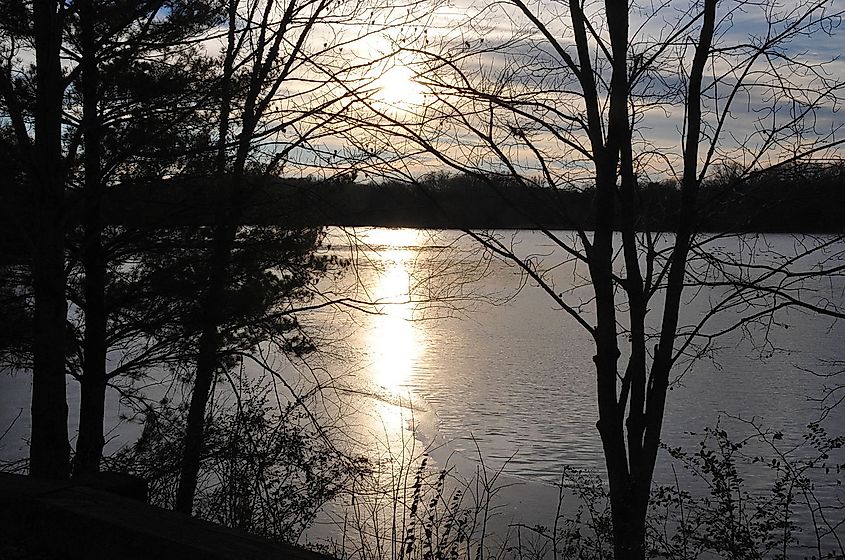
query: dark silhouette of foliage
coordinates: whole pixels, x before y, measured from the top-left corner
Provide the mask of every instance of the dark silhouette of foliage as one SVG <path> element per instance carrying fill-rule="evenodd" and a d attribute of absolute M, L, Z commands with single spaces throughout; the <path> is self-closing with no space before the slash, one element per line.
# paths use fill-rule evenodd
<path fill-rule="evenodd" d="M 227 526 L 241 529 L 276 540 L 295 542 L 320 509 L 346 487 L 348 480 L 366 472 L 366 460 L 348 457 L 336 450 L 312 424 L 304 402 L 289 402 L 279 409 L 271 379 L 246 379 L 242 369 L 240 375 L 235 371 L 228 377 L 227 386 L 213 405 L 206 425 L 195 505 L 196 516 Z M 186 407 L 164 402 L 147 411 L 142 435 L 136 443 L 108 461 L 110 467 L 138 474 L 150 483 L 151 503 L 171 508 L 175 501 L 181 462 L 181 449 L 184 436 Z"/>

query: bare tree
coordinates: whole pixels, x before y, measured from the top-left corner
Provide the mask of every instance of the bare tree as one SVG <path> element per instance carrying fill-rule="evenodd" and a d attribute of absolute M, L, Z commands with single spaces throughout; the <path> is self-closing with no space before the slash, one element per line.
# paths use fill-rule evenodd
<path fill-rule="evenodd" d="M 835 57 L 801 50 L 804 39 L 836 36 L 843 12 L 832 1 L 816 0 L 787 3 L 708 0 L 641 5 L 611 0 L 596 2 L 574 0 L 534 4 L 513 0 L 473 10 L 461 23 L 428 35 L 425 44 L 410 41 L 402 45 L 427 98 L 401 111 L 389 111 L 372 102 L 358 124 L 372 134 L 357 133 L 359 150 L 370 156 L 373 165 L 413 181 L 419 166 L 441 164 L 496 186 L 503 176 L 526 187 L 540 185 L 553 191 L 581 189 L 593 194 L 592 215 L 568 217 L 582 227 L 570 237 L 538 226 L 562 253 L 574 276 L 585 280 L 577 289 L 560 290 L 535 256 L 521 254 L 496 235 L 469 232 L 475 239 L 538 283 L 568 317 L 589 332 L 594 341 L 598 422 L 609 483 L 616 558 L 644 558 L 646 518 L 671 374 L 708 350 L 717 337 L 786 308 L 797 308 L 840 319 L 845 311 L 831 294 L 808 291 L 812 276 L 842 276 L 842 264 L 829 253 L 842 251 L 841 239 L 803 237 L 791 253 L 744 256 L 714 249 L 722 235 L 703 235 L 698 228 L 713 199 L 704 204 L 701 191 L 710 170 L 720 164 L 736 165 L 728 192 L 768 169 L 780 169 L 821 158 L 842 157 L 843 125 L 830 117 L 845 92 Z M 666 226 L 673 234 L 651 232 L 641 186 L 647 177 L 669 178 L 680 199 L 677 215 Z M 717 289 L 706 311 L 686 323 L 682 316 L 684 294 L 701 285 Z M 399 166 L 389 155 L 398 138 L 416 147 Z"/>
<path fill-rule="evenodd" d="M 232 258 L 239 236 L 249 231 L 243 225 L 248 208 L 255 203 L 255 181 L 272 175 L 302 173 L 333 177 L 348 171 L 348 164 L 326 155 L 335 152 L 329 139 L 350 128 L 341 118 L 355 98 L 347 89 L 335 87 L 333 76 L 365 73 L 373 61 L 354 56 L 355 48 L 365 41 L 413 19 L 416 1 L 408 2 L 399 16 L 377 17 L 377 6 L 359 0 L 335 2 L 330 0 L 248 1 L 229 1 L 216 150 L 216 173 L 225 194 L 215 212 L 206 283 L 199 300 L 202 311 L 194 377 L 184 441 L 184 453 L 175 509 L 190 513 L 192 509 L 201 459 L 206 411 L 217 374 L 223 366 L 222 311 L 233 263 Z M 314 230 L 301 232 L 305 238 L 316 238 Z"/>

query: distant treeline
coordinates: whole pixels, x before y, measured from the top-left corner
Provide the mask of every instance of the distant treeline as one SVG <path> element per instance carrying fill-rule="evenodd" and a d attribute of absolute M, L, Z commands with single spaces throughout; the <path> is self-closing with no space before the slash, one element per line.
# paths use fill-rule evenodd
<path fill-rule="evenodd" d="M 103 208 L 105 222 L 117 225 L 157 226 L 210 224 L 219 208 L 236 205 L 241 209 L 231 214 L 244 224 L 273 224 L 299 226 L 326 225 L 476 229 L 591 228 L 594 220 L 593 204 L 594 192 L 591 188 L 564 190 L 539 187 L 502 176 L 474 177 L 439 173 L 430 175 L 417 183 L 361 184 L 351 174 L 327 181 L 253 177 L 245 198 L 232 199 L 225 179 L 187 178 L 152 184 L 118 186 L 107 190 Z M 845 163 L 790 166 L 759 173 L 740 182 L 727 170 L 702 186 L 698 230 L 716 232 L 801 232 L 828 233 L 845 231 Z M 676 182 L 644 182 L 638 187 L 639 221 L 636 226 L 640 230 L 673 231 L 677 226 L 680 193 Z M 26 212 L 18 204 L 5 205 L 19 224 Z M 82 208 L 70 193 L 69 206 Z"/>
<path fill-rule="evenodd" d="M 521 184 L 508 177 L 475 177 L 441 174 L 431 174 L 417 183 L 360 184 L 349 174 L 330 181 L 296 181 L 255 178 L 248 200 L 240 200 L 243 223 L 269 223 L 299 225 L 356 225 L 439 228 L 511 228 L 592 229 L 594 189 L 564 190 Z M 795 165 L 762 172 L 740 182 L 728 169 L 702 187 L 698 229 L 705 231 L 768 232 L 845 232 L 845 163 L 830 164 Z M 170 184 L 137 186 L 112 191 L 106 206 L 108 215 L 120 223 L 182 222 L 207 223 L 209 210 L 227 202 L 227 188 L 189 181 Z M 640 184 L 637 203 L 641 206 L 639 229 L 670 231 L 677 227 L 680 191 L 674 182 L 666 181 Z"/>

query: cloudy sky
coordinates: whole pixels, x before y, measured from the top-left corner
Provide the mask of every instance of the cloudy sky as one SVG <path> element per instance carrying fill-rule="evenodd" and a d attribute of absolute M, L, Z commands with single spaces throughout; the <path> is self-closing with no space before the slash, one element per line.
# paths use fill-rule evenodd
<path fill-rule="evenodd" d="M 545 166 L 561 184 L 589 177 L 588 142 L 578 120 L 583 118 L 584 104 L 579 84 L 549 40 L 513 3 L 422 4 L 407 10 L 430 10 L 407 25 L 397 25 L 362 44 L 357 54 L 363 58 L 374 53 L 384 56 L 383 77 L 374 79 L 370 107 L 383 118 L 360 116 L 362 123 L 378 123 L 378 129 L 358 129 L 354 141 L 358 149 L 394 161 L 396 170 L 411 173 L 443 164 L 419 153 L 420 141 L 459 165 L 506 171 L 509 164 L 526 175 L 539 176 Z M 718 3 L 715 48 L 707 65 L 705 80 L 703 160 L 714 137 L 711 165 L 734 159 L 748 166 L 766 165 L 841 139 L 842 116 L 839 111 L 845 66 L 839 57 L 845 45 L 841 22 L 842 0 L 785 2 L 722 0 Z M 686 79 L 700 27 L 701 3 L 670 0 L 662 4 L 641 3 L 631 6 L 629 68 L 651 61 L 633 87 L 634 141 L 641 172 L 655 176 L 671 176 L 677 169 L 682 147 Z M 577 58 L 566 2 L 541 1 L 526 5 L 570 57 Z M 606 113 L 609 74 L 605 48 L 608 44 L 602 2 L 588 2 L 585 9 L 593 31 L 589 45 L 599 77 L 599 98 Z M 837 148 L 818 151 L 816 157 L 834 157 L 843 153 Z M 391 157 L 391 149 L 405 155 L 401 162 Z"/>

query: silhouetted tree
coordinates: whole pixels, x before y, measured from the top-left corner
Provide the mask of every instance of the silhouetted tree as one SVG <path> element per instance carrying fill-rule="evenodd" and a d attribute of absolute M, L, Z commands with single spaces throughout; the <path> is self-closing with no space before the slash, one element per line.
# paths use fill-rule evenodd
<path fill-rule="evenodd" d="M 701 232 L 701 186 L 710 168 L 721 161 L 742 161 L 730 190 L 771 168 L 811 159 L 836 156 L 842 141 L 842 125 L 813 126 L 843 99 L 843 83 L 825 60 L 799 55 L 801 41 L 837 33 L 842 11 L 827 0 L 789 3 L 714 0 L 641 6 L 619 1 L 536 4 L 514 1 L 479 8 L 466 24 L 423 44 L 404 45 L 415 58 L 415 76 L 427 93 L 426 102 L 392 113 L 371 102 L 369 116 L 357 115 L 362 130 L 370 126 L 373 134 L 356 133 L 357 145 L 390 174 L 414 181 L 413 163 L 393 164 L 389 155 L 398 138 L 426 149 L 428 157 L 413 155 L 419 164 L 437 162 L 486 182 L 495 193 L 501 191 L 495 177 L 506 175 L 527 189 L 539 178 L 552 194 L 570 188 L 592 189 L 592 222 L 568 237 L 534 224 L 563 252 L 565 265 L 587 280 L 562 293 L 536 257 L 526 256 L 497 236 L 467 232 L 486 247 L 538 283 L 562 310 L 593 337 L 600 435 L 609 479 L 615 558 L 645 558 L 645 523 L 671 374 L 684 361 L 704 354 L 718 336 L 789 306 L 841 318 L 845 311 L 830 299 L 800 291 L 811 276 L 843 272 L 824 252 L 836 247 L 837 239 L 805 239 L 794 254 L 767 260 L 761 251 L 755 263 L 712 248 Z M 642 187 L 649 176 L 668 176 L 667 188 L 677 189 L 678 207 L 670 237 L 650 230 Z M 689 286 L 708 286 L 718 290 L 707 311 L 686 326 L 681 319 L 682 297 Z M 665 117 L 680 134 L 678 143 L 668 146 L 651 131 L 657 117 Z M 750 11 L 760 20 L 749 36 L 733 32 L 734 15 Z M 719 314 L 735 314 L 728 327 L 706 329 Z M 510 36 L 500 22 L 512 22 Z"/>
<path fill-rule="evenodd" d="M 81 70 L 74 81 L 70 96 L 78 105 L 78 131 L 82 143 L 81 174 L 82 235 L 79 252 L 83 276 L 79 303 L 84 316 L 81 348 L 79 428 L 74 464 L 74 474 L 90 474 L 98 470 L 104 444 L 103 421 L 106 384 L 115 376 L 107 371 L 106 356 L 110 345 L 119 345 L 108 325 L 110 313 L 119 311 L 110 307 L 108 269 L 119 266 L 108 246 L 121 243 L 119 233 L 104 237 L 107 217 L 103 213 L 103 201 L 107 189 L 118 181 L 133 180 L 158 181 L 166 173 L 178 171 L 172 167 L 180 160 L 179 137 L 207 137 L 208 131 L 192 129 L 199 113 L 213 101 L 213 77 L 209 71 L 211 62 L 197 45 L 210 34 L 221 15 L 215 2 L 171 3 L 165 8 L 161 2 L 114 2 L 99 4 L 86 0 L 79 3 L 69 22 L 68 57 L 76 61 Z M 202 152 L 197 152 L 192 158 L 202 160 Z M 176 46 L 178 54 L 165 54 Z"/>
<path fill-rule="evenodd" d="M 199 301 L 201 311 L 196 363 L 184 441 L 184 452 L 175 509 L 191 513 L 202 453 L 207 406 L 214 384 L 215 377 L 222 368 L 224 311 L 230 277 L 234 272 L 233 253 L 240 238 L 248 237 L 251 230 L 240 225 L 245 211 L 253 201 L 252 178 L 279 173 L 286 165 L 319 168 L 320 139 L 335 132 L 332 125 L 352 97 L 349 93 L 330 89 L 333 79 L 324 75 L 330 71 L 334 77 L 354 62 L 343 57 L 343 49 L 371 33 L 385 28 L 380 25 L 369 31 L 366 24 L 346 38 L 340 33 L 331 36 L 320 36 L 323 31 L 354 26 L 366 16 L 363 2 L 332 2 L 328 0 L 252 0 L 244 2 L 231 0 L 227 4 L 227 29 L 222 71 L 215 171 L 224 195 L 214 210 L 206 279 Z M 305 239 L 314 238 L 314 230 L 304 230 Z"/>
<path fill-rule="evenodd" d="M 110 187 L 127 180 L 159 181 L 164 175 L 186 170 L 186 155 L 190 155 L 196 171 L 202 152 L 203 127 L 197 128 L 202 101 L 212 102 L 214 88 L 209 85 L 212 60 L 197 47 L 219 18 L 215 3 L 145 2 L 120 2 L 95 3 L 82 1 L 60 9 L 60 21 L 54 31 L 61 48 L 61 124 L 64 185 L 61 200 L 67 206 L 62 226 L 71 236 L 68 240 L 70 283 L 68 296 L 81 313 L 82 325 L 76 332 L 80 343 L 67 345 L 69 352 L 57 347 L 53 352 L 72 359 L 68 371 L 81 382 L 80 425 L 74 469 L 78 474 L 89 474 L 98 468 L 103 442 L 103 403 L 108 379 L 106 357 L 109 346 L 120 346 L 121 340 L 109 331 L 109 315 L 115 312 L 108 300 L 109 274 L 119 267 L 120 231 L 107 231 L 102 202 Z M 17 130 L 17 160 L 28 163 L 26 171 L 12 189 L 11 207 L 21 223 L 39 202 L 26 192 L 36 170 L 27 151 L 25 120 L 36 120 L 28 73 L 38 74 L 38 59 L 31 69 L 21 61 L 32 54 L 35 37 L 33 4 L 3 3 L 3 33 L 6 62 L 4 99 L 10 121 L 24 121 Z M 30 242 L 25 251 L 38 263 L 41 255 Z M 27 235 L 16 237 L 19 246 L 27 245 Z M 81 267 L 74 266 L 78 255 Z M 78 368 L 72 362 L 78 356 Z"/>
<path fill-rule="evenodd" d="M 69 475 L 69 455 L 65 382 L 66 315 L 65 284 L 65 231 L 66 223 L 65 192 L 66 164 L 62 148 L 62 112 L 66 78 L 61 65 L 61 48 L 67 7 L 64 2 L 40 1 L 30 5 L 17 2 L 3 2 L 2 11 L 8 17 L 2 30 L 4 66 L 0 76 L 0 87 L 8 117 L 16 136 L 17 147 L 27 168 L 27 179 L 31 189 L 33 223 L 27 233 L 32 249 L 31 265 L 34 302 L 32 347 L 33 358 L 32 429 L 30 447 L 30 469 L 33 475 L 63 479 Z M 24 44 L 35 57 L 35 70 L 18 64 L 19 44 Z"/>

